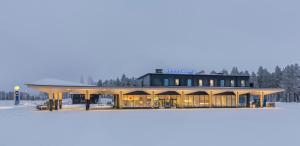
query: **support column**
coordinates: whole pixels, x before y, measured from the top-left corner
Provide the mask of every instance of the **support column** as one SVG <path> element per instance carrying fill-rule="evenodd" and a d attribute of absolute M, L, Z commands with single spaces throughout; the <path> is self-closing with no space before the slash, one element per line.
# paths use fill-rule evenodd
<path fill-rule="evenodd" d="M 53 92 L 49 92 L 48 94 L 49 102 L 49 111 L 52 111 L 53 109 Z"/>
<path fill-rule="evenodd" d="M 152 91 L 151 94 L 151 107 L 154 108 L 154 91 Z"/>
<path fill-rule="evenodd" d="M 58 95 L 59 99 L 59 109 L 62 109 L 62 103 L 63 93 L 61 92 L 60 91 Z"/>
<path fill-rule="evenodd" d="M 119 103 L 118 99 L 119 97 L 118 96 L 120 95 L 117 94 L 112 95 L 114 96 L 114 108 L 118 108 L 117 109 L 119 108 Z"/>
<path fill-rule="evenodd" d="M 56 91 L 54 94 L 54 110 L 58 110 L 58 93 Z"/>
<path fill-rule="evenodd" d="M 260 107 L 263 108 L 264 100 L 264 94 L 265 93 L 261 92 L 260 97 Z"/>
<path fill-rule="evenodd" d="M 209 91 L 208 95 L 209 93 L 209 107 L 212 108 L 212 100 L 213 92 L 211 91 Z"/>
<path fill-rule="evenodd" d="M 86 90 L 85 97 L 86 106 L 86 110 L 89 110 L 90 108 L 90 94 L 88 90 Z"/>
<path fill-rule="evenodd" d="M 251 94 L 249 93 L 247 94 L 246 95 L 246 107 L 250 107 L 250 100 Z"/>
<path fill-rule="evenodd" d="M 118 105 L 119 109 L 121 109 L 123 105 L 122 101 L 123 99 L 123 92 L 121 90 L 118 97 Z"/>
<path fill-rule="evenodd" d="M 238 109 L 239 105 L 239 96 L 240 96 L 238 91 L 237 93 L 236 91 L 236 106 Z"/>
<path fill-rule="evenodd" d="M 184 101 L 184 95 L 185 97 L 184 92 L 185 91 L 181 91 L 180 96 L 179 102 L 179 106 L 180 108 L 184 108 L 184 103 L 183 105 Z"/>

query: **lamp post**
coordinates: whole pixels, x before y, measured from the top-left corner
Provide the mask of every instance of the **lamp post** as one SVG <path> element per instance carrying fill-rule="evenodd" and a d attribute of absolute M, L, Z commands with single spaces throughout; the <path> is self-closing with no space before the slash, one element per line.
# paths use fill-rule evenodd
<path fill-rule="evenodd" d="M 20 86 L 15 86 L 14 89 L 15 105 L 19 105 L 20 101 L 20 96 L 19 89 L 20 91 Z"/>

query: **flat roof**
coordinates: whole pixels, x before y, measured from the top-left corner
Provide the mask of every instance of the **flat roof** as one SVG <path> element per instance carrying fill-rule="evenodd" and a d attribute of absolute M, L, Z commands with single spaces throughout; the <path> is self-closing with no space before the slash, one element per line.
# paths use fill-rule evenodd
<path fill-rule="evenodd" d="M 216 74 L 180 74 L 164 73 L 148 73 L 146 74 L 141 76 L 137 79 L 140 79 L 148 75 L 173 75 L 188 76 L 219 76 L 234 77 L 251 77 L 248 75 L 232 75 Z"/>

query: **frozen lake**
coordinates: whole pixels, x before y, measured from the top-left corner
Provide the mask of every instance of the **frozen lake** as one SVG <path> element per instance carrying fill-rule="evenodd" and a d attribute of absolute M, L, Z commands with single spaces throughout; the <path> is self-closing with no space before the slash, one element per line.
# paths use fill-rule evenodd
<path fill-rule="evenodd" d="M 289 104 L 280 103 L 277 108 L 269 109 L 190 109 L 150 110 L 121 110 L 83 111 L 84 110 L 69 111 L 41 112 L 34 109 L 33 104 L 29 103 L 16 107 L 9 102 L 0 104 L 0 146 L 102 146 L 187 146 L 191 145 L 196 146 L 204 145 L 209 146 L 230 146 L 234 145 L 253 146 L 253 145 L 260 146 L 264 145 L 273 146 L 300 146 L 300 104 L 293 103 Z"/>

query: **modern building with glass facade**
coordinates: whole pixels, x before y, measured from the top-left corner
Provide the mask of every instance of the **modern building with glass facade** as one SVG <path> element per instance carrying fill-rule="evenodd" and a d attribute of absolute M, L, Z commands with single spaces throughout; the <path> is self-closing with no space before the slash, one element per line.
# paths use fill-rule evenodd
<path fill-rule="evenodd" d="M 132 109 L 141 108 L 146 109 L 169 108 L 233 108 L 250 107 L 253 103 L 262 108 L 266 106 L 266 96 L 274 93 L 283 92 L 283 89 L 273 88 L 253 88 L 251 83 L 249 81 L 249 76 L 237 76 L 218 74 L 211 75 L 201 74 L 171 73 L 166 73 L 158 70 L 154 73 L 149 73 L 138 78 L 140 86 L 136 87 L 104 87 L 85 85 L 60 81 L 46 80 L 26 85 L 42 92 L 48 93 L 49 97 L 49 103 L 56 105 L 55 109 L 61 107 L 62 93 L 71 93 L 74 95 L 85 99 L 82 103 L 86 103 L 86 109 L 88 110 L 90 104 L 95 102 L 95 96 L 103 94 L 111 94 L 114 98 L 114 108 L 119 109 Z"/>

